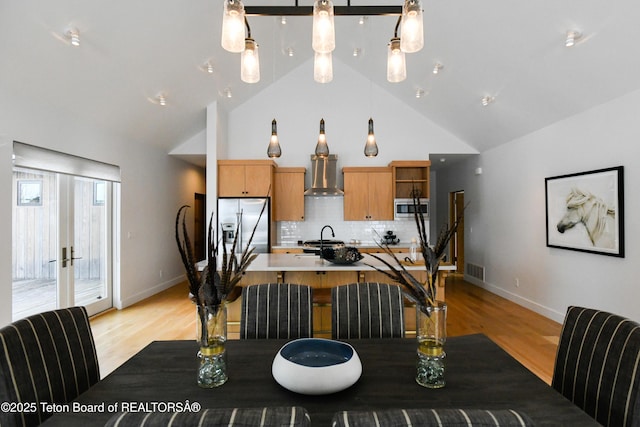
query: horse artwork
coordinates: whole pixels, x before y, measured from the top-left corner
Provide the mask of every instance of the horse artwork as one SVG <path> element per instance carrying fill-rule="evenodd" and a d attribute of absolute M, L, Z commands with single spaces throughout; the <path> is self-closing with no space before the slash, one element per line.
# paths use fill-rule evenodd
<path fill-rule="evenodd" d="M 546 236 L 547 247 L 572 250 L 612 256 L 624 257 L 624 195 L 623 166 L 545 178 Z"/>
<path fill-rule="evenodd" d="M 572 188 L 566 198 L 566 213 L 557 224 L 557 230 L 562 233 L 580 223 L 583 224 L 590 240 L 593 246 L 603 248 L 613 249 L 615 245 L 615 209 L 609 206 L 600 198 L 586 191 L 576 188 Z"/>

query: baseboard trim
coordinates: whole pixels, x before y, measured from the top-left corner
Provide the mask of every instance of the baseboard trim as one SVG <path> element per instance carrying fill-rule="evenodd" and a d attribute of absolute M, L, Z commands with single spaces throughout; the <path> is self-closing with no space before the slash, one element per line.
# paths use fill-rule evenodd
<path fill-rule="evenodd" d="M 122 309 L 132 305 L 143 300 L 163 291 L 180 283 L 186 280 L 185 275 L 182 275 L 156 285 L 151 288 L 145 290 L 127 298 L 123 300 L 116 301 L 114 304 L 117 309 Z"/>
<path fill-rule="evenodd" d="M 550 319 L 562 324 L 566 315 L 536 302 L 513 293 L 491 284 L 479 280 L 471 276 L 464 274 L 464 280 L 468 282 L 520 305 Z"/>

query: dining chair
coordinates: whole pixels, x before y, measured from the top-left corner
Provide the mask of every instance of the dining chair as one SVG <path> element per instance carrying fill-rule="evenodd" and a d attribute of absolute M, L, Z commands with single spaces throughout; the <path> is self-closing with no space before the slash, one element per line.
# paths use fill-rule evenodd
<path fill-rule="evenodd" d="M 309 285 L 276 283 L 248 285 L 242 289 L 240 339 L 269 339 L 282 338 L 293 339 L 311 337 L 313 333 L 312 289 Z"/>
<path fill-rule="evenodd" d="M 19 404 L 25 409 L 19 412 L 0 411 L 0 426 L 37 426 L 52 415 L 44 410 L 40 403 L 67 404 L 100 380 L 99 366 L 93 337 L 86 309 L 82 307 L 70 307 L 36 314 L 14 322 L 0 329 L 0 402 L 9 402 Z"/>
<path fill-rule="evenodd" d="M 427 427 L 436 426 L 441 427 L 466 426 L 505 426 L 509 427 L 524 426 L 531 426 L 535 424 L 528 415 L 521 411 L 506 409 L 487 410 L 483 409 L 431 409 L 421 408 L 419 409 L 395 409 L 372 411 L 342 411 L 335 413 L 332 422 L 332 427 L 368 427 L 372 426 L 383 427 L 402 427 L 415 426 Z"/>
<path fill-rule="evenodd" d="M 371 282 L 362 282 L 336 286 L 331 289 L 332 319 L 332 339 L 382 338 L 389 338 L 404 337 L 404 302 L 400 286 L 383 283 Z"/>
<path fill-rule="evenodd" d="M 556 357 L 552 382 L 553 387 L 601 424 L 607 426 L 640 426 L 640 324 L 618 315 L 593 309 L 574 306 L 570 306 L 567 311 L 561 333 Z"/>
<path fill-rule="evenodd" d="M 122 412 L 114 414 L 106 423 L 104 427 L 134 427 L 143 426 L 147 427 L 180 426 L 197 426 L 206 427 L 217 426 L 232 427 L 269 426 L 306 427 L 311 425 L 309 414 L 305 408 L 292 406 L 294 407 L 228 408 L 204 409 L 197 412 Z"/>

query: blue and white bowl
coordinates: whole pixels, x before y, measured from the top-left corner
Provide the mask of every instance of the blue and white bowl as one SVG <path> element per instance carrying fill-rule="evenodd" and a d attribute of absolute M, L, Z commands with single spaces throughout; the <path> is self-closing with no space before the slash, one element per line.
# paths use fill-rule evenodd
<path fill-rule="evenodd" d="M 272 366 L 272 375 L 277 382 L 288 390 L 298 393 L 310 395 L 317 395 L 334 393 L 345 389 L 357 382 L 362 372 L 362 364 L 356 351 L 352 346 L 344 342 L 318 338 L 302 338 L 287 343 L 279 351 L 275 357 Z"/>

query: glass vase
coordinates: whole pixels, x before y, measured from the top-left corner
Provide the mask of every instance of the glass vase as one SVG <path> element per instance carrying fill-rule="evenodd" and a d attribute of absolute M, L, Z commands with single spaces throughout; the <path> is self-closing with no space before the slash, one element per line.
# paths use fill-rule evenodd
<path fill-rule="evenodd" d="M 445 386 L 445 360 L 446 354 L 444 350 L 444 346 L 446 339 L 446 328 L 447 304 L 441 301 L 436 301 L 435 305 L 431 307 L 416 308 L 417 317 L 416 322 L 416 332 L 418 345 L 417 354 L 417 367 L 416 382 L 422 386 L 429 388 L 441 388 Z"/>
<path fill-rule="evenodd" d="M 225 383 L 228 379 L 227 372 L 226 354 L 225 345 L 227 337 L 227 308 L 225 304 L 211 306 L 201 305 L 197 305 L 197 333 L 196 338 L 200 348 L 198 353 L 199 363 L 197 378 L 198 385 L 203 388 L 212 388 L 217 387 Z"/>

